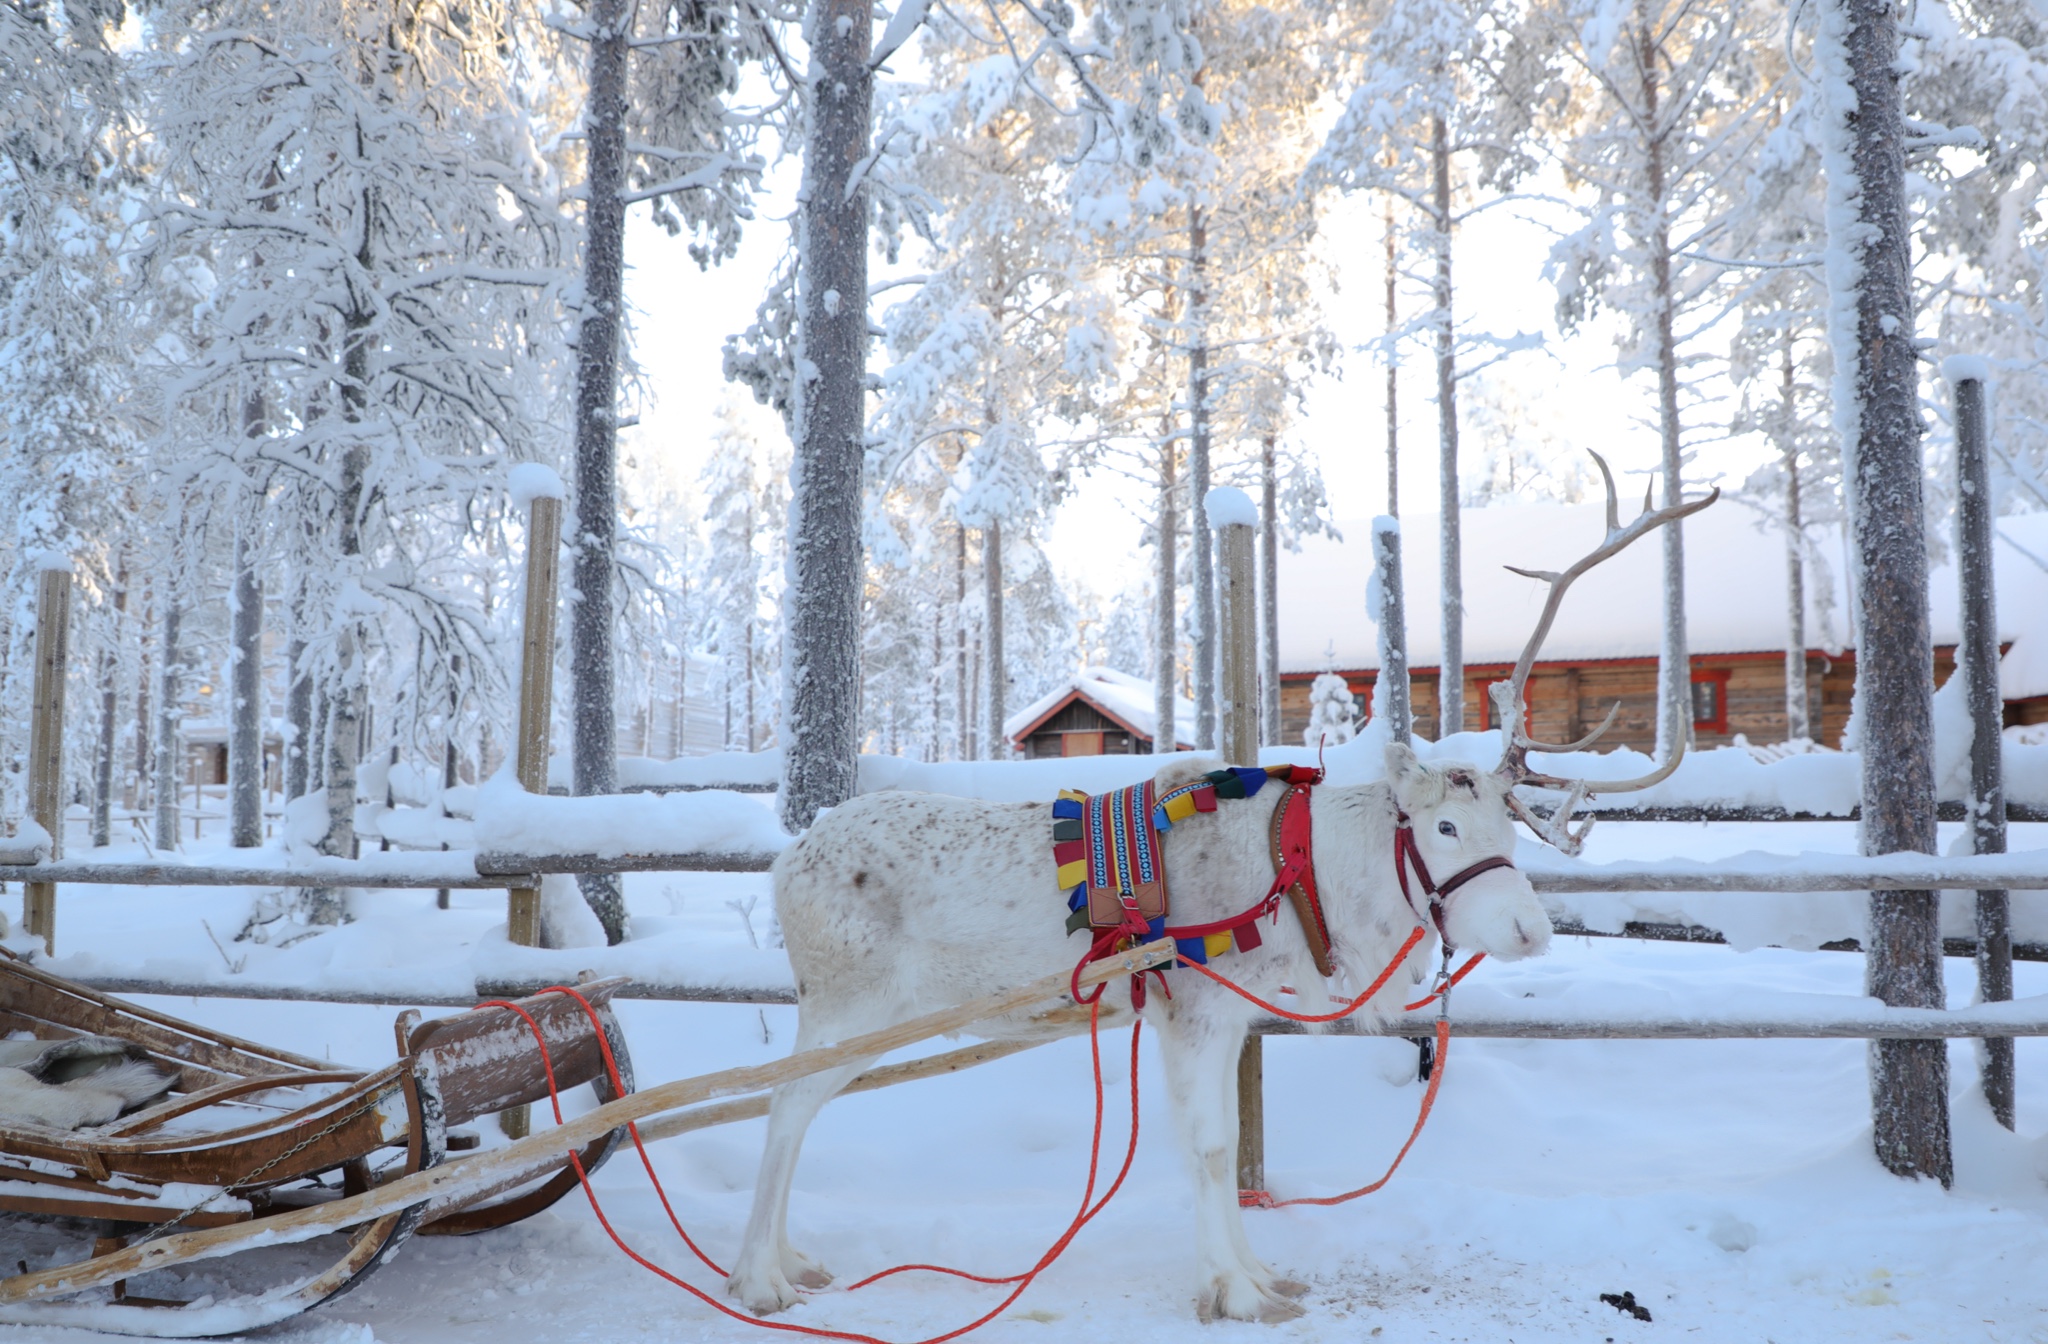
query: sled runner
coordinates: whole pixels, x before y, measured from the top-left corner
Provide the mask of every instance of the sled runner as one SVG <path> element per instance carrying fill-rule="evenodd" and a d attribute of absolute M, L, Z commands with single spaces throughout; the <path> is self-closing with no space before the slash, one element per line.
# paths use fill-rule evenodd
<path fill-rule="evenodd" d="M 199 1286 L 165 1273 L 58 1298 L 0 1304 L 0 1322 L 66 1325 L 123 1333 L 192 1337 L 248 1330 L 302 1312 L 351 1288 L 415 1234 L 470 1234 L 506 1225 L 544 1210 L 577 1185 L 566 1157 L 549 1170 L 532 1169 L 444 1204 L 426 1201 L 364 1219 L 289 1254 L 262 1250 L 266 1218 L 355 1197 L 427 1168 L 469 1160 L 449 1152 L 479 1147 L 475 1134 L 450 1136 L 451 1127 L 549 1096 L 549 1076 L 526 1017 L 500 1006 L 423 1021 L 415 1011 L 398 1016 L 396 1062 L 374 1071 L 349 1069 L 195 1025 L 82 987 L 7 956 L 0 960 L 0 1037 L 27 1034 L 46 1041 L 98 1035 L 133 1042 L 177 1077 L 166 1097 L 101 1126 L 70 1131 L 0 1120 L 0 1211 L 44 1217 L 34 1231 L 39 1264 L 21 1263 L 22 1274 L 68 1265 L 87 1273 L 153 1238 L 205 1228 L 247 1228 Z M 616 1099 L 598 1037 L 581 1003 L 553 993 L 517 1003 L 547 1039 L 558 1089 L 591 1082 L 601 1103 Z M 607 1001 L 627 982 L 622 976 L 578 988 L 599 1017 L 625 1089 L 633 1087 L 626 1045 Z M 594 1138 L 579 1154 L 586 1172 L 603 1163 L 624 1134 L 615 1128 Z"/>

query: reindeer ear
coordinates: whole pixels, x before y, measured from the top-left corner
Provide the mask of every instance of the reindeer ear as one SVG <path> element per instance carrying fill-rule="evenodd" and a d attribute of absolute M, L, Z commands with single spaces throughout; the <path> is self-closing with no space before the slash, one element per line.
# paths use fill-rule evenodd
<path fill-rule="evenodd" d="M 1422 769 L 1420 759 L 1408 744 L 1391 740 L 1384 749 L 1384 768 L 1386 779 L 1398 787 L 1401 782 Z"/>

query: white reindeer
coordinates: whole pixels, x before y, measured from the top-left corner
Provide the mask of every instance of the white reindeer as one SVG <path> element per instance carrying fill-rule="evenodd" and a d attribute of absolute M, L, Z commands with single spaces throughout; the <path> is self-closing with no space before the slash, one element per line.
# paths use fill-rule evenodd
<path fill-rule="evenodd" d="M 824 816 L 773 865 L 776 904 L 798 986 L 798 1052 L 875 1030 L 1071 967 L 1083 950 L 1083 937 L 1068 937 L 1053 871 L 1048 804 L 998 804 L 938 795 L 886 792 L 861 796 Z M 1397 829 L 1408 824 L 1427 871 L 1442 883 L 1487 860 L 1513 856 L 1515 814 L 1572 851 L 1582 834 L 1567 830 L 1568 807 L 1540 820 L 1511 796 L 1518 781 L 1568 789 L 1570 799 L 1649 786 L 1675 769 L 1681 750 L 1647 777 L 1591 785 L 1528 772 L 1526 751 L 1578 749 L 1607 728 L 1562 748 L 1534 742 L 1521 730 L 1521 694 L 1536 652 L 1570 580 L 1655 527 L 1713 501 L 1654 512 L 1619 528 L 1609 478 L 1608 535 L 1602 546 L 1563 574 L 1537 574 L 1552 584 L 1544 614 L 1498 704 L 1509 749 L 1495 771 L 1462 764 L 1423 764 L 1407 746 L 1389 745 L 1383 782 L 1312 790 L 1314 859 L 1339 982 L 1367 986 L 1430 912 L 1409 904 L 1396 877 Z M 1152 991 L 1141 1013 L 1155 1031 L 1179 1137 L 1196 1185 L 1197 1309 L 1200 1317 L 1276 1321 L 1299 1315 L 1301 1285 L 1279 1277 L 1253 1254 L 1242 1223 L 1235 1169 L 1238 1123 L 1235 1065 L 1256 1008 L 1195 971 L 1171 971 L 1172 997 Z M 751 1216 L 727 1289 L 755 1313 L 781 1310 L 831 1277 L 787 1241 L 787 1200 L 804 1135 L 820 1108 L 873 1061 L 863 1059 L 776 1089 Z M 1176 926 L 1236 916 L 1264 894 L 1275 877 L 1268 829 L 1282 788 L 1270 787 L 1175 826 L 1160 837 Z M 1552 926 L 1527 880 L 1510 865 L 1478 871 L 1443 902 L 1441 928 L 1452 944 L 1510 961 L 1545 951 Z M 1287 985 L 1311 1013 L 1331 1003 L 1300 924 L 1285 906 L 1258 948 L 1221 955 L 1215 969 L 1270 1001 Z M 1366 1010 L 1382 1020 L 1425 975 L 1438 944 L 1435 927 Z M 977 1024 L 976 1036 L 1017 1039 L 1072 1030 L 1023 1017 Z M 1215 761 L 1175 762 L 1156 777 L 1159 795 L 1215 766 Z M 1114 982 L 1103 998 L 1105 1021 L 1131 1010 L 1128 982 Z"/>

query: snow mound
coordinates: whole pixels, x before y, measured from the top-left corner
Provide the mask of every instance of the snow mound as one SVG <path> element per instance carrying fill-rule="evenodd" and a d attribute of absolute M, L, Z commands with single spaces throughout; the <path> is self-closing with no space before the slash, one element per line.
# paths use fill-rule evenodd
<path fill-rule="evenodd" d="M 478 790 L 474 826 L 476 846 L 483 852 L 586 854 L 608 859 L 649 852 L 779 852 L 793 841 L 778 823 L 769 798 L 712 790 L 663 795 L 637 794 L 568 798 L 529 794 L 509 772 L 500 772 Z"/>

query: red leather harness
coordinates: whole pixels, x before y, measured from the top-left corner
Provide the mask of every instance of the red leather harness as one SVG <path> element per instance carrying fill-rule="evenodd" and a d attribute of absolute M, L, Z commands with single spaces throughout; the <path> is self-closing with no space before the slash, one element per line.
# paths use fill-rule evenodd
<path fill-rule="evenodd" d="M 1240 952 L 1260 946 L 1259 921 L 1277 918 L 1282 895 L 1290 896 L 1319 973 L 1327 978 L 1334 975 L 1333 943 L 1314 873 L 1311 789 L 1324 778 L 1324 771 L 1300 769 L 1275 808 L 1271 829 L 1275 878 L 1260 901 L 1235 915 L 1198 925 L 1164 926 L 1162 934 L 1182 941 L 1229 933 Z M 1395 871 L 1404 899 L 1419 922 L 1435 926 L 1447 959 L 1454 947 L 1443 918 L 1446 902 L 1458 889 L 1485 872 L 1515 866 L 1510 858 L 1499 854 L 1475 861 L 1440 883 L 1433 880 L 1406 813 L 1398 811 L 1395 838 Z M 1133 912 L 1122 927 L 1100 929 L 1075 968 L 1073 998 L 1084 1003 L 1099 999 L 1107 982 L 1084 998 L 1078 987 L 1078 975 L 1084 966 L 1114 952 L 1127 941 L 1139 941 L 1153 934 L 1150 926 Z M 1142 1009 L 1145 998 L 1144 975 L 1133 976 L 1133 1006 Z M 1427 905 L 1418 905 L 1409 883 L 1411 870 L 1427 899 Z M 1454 977 L 1462 980 L 1483 954 L 1475 955 Z M 1162 988 L 1167 987 L 1163 971 L 1155 970 Z"/>

